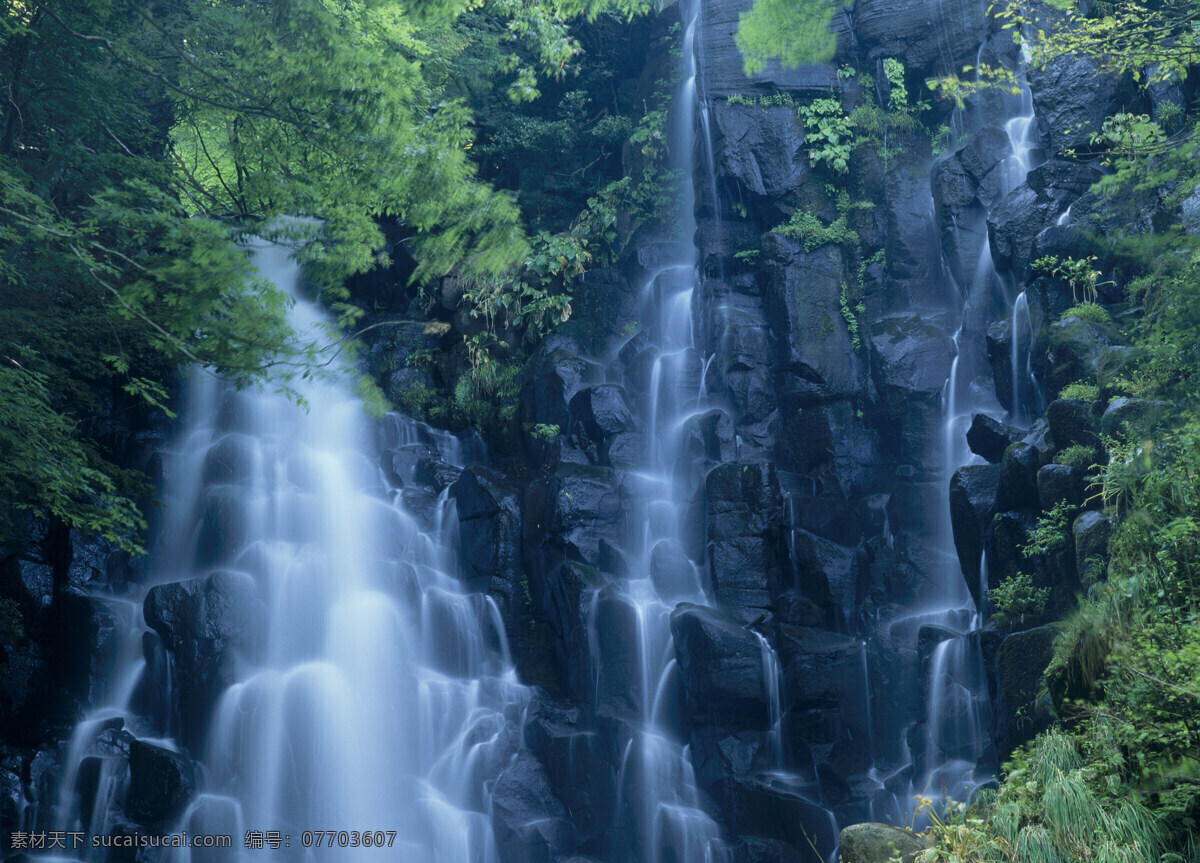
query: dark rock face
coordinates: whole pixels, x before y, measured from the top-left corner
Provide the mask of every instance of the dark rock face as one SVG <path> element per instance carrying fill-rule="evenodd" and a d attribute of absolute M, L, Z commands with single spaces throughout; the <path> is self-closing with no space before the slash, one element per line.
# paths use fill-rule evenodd
<path fill-rule="evenodd" d="M 545 863 L 570 853 L 575 847 L 574 831 L 566 809 L 555 795 L 543 765 L 529 752 L 520 752 L 513 764 L 501 774 L 492 792 L 492 824 L 502 859 L 516 863 Z"/>
<path fill-rule="evenodd" d="M 690 724 L 731 729 L 759 729 L 765 727 L 768 714 L 761 647 L 754 635 L 736 623 L 707 608 L 682 603 L 671 616 L 671 628 L 684 689 L 686 709 Z"/>
<path fill-rule="evenodd" d="M 1056 448 L 1061 449 L 1074 445 L 1096 446 L 1099 441 L 1098 426 L 1094 418 L 1091 403 L 1078 399 L 1057 399 L 1048 405 L 1046 413 L 1050 434 Z"/>
<path fill-rule="evenodd" d="M 735 180 L 744 188 L 756 195 L 775 199 L 795 190 L 808 172 L 802 124 L 794 109 L 783 106 L 765 107 L 756 112 L 748 112 L 718 101 L 713 108 L 712 117 L 716 133 L 722 138 L 720 172 L 723 178 Z"/>
<path fill-rule="evenodd" d="M 1118 109 L 1121 95 L 1119 79 L 1112 75 L 1099 73 L 1094 62 L 1088 58 L 1072 56 L 1058 58 L 1047 64 L 1045 69 L 1032 69 L 1029 75 L 1030 85 L 1034 94 L 1035 106 L 1043 117 L 1050 132 L 1050 147 L 1054 152 L 1090 144 L 1090 136 L 1100 130 L 1104 120 Z"/>
<path fill-rule="evenodd" d="M 971 451 L 993 464 L 1000 463 L 1008 446 L 1020 440 L 1022 433 L 1018 430 L 1002 423 L 984 414 L 975 414 L 966 435 L 966 440 Z"/>
<path fill-rule="evenodd" d="M 978 604 L 981 598 L 980 573 L 985 533 L 996 512 L 997 504 L 997 492 L 1002 468 L 996 464 L 965 466 L 955 472 L 950 483 L 950 504 L 953 534 L 958 557 L 972 595 Z"/>
<path fill-rule="evenodd" d="M 520 492 L 502 473 L 476 463 L 465 470 L 451 488 L 459 516 L 459 547 L 463 577 L 472 589 L 491 594 L 500 604 L 501 613 L 510 634 L 516 631 L 523 605 L 521 564 L 522 504 Z"/>
<path fill-rule="evenodd" d="M 903 57 L 906 64 L 926 75 L 943 73 L 973 62 L 979 46 L 988 36 L 987 19 L 980 14 L 979 4 L 973 0 L 939 0 L 929 3 L 918 0 L 865 0 L 855 6 L 853 16 L 855 34 L 870 60 L 875 61 L 887 57 Z"/>
<path fill-rule="evenodd" d="M 770 605 L 771 591 L 781 580 L 781 535 L 783 515 L 781 491 L 773 465 L 730 462 L 711 470 L 705 482 L 707 553 L 711 583 L 719 604 L 740 618 L 750 621 Z"/>
<path fill-rule="evenodd" d="M 142 609 L 147 623 L 169 648 L 175 668 L 179 702 L 178 707 L 185 728 L 184 739 L 192 746 L 200 745 L 210 711 L 221 691 L 235 679 L 237 662 L 240 658 L 253 656 L 260 646 L 265 630 L 265 612 L 251 576 L 236 572 L 219 571 L 187 581 L 159 585 L 149 590 Z"/>
<path fill-rule="evenodd" d="M 1040 468 L 1037 475 L 1038 498 L 1041 509 L 1047 512 L 1062 501 L 1073 507 L 1082 507 L 1087 493 L 1087 475 L 1084 469 L 1060 464 L 1049 464 Z"/>
<path fill-rule="evenodd" d="M 129 771 L 130 781 L 127 793 L 126 806 L 130 814 L 137 818 L 156 823 L 166 822 L 180 815 L 195 789 L 196 785 L 194 767 L 189 759 L 169 750 L 134 739 L 129 745 Z"/>
<path fill-rule="evenodd" d="M 1086 511 L 1077 518 L 1072 527 L 1076 559 L 1076 570 L 1083 585 L 1087 586 L 1107 578 L 1108 545 L 1116 523 L 1114 518 L 1092 511 Z"/>
<path fill-rule="evenodd" d="M 1038 503 L 1037 474 L 1041 459 L 1039 452 L 1032 446 L 1022 442 L 1013 445 L 1006 449 L 1001 464 L 997 493 L 997 509 L 1002 510 L 1017 510 L 1037 507 Z"/>
<path fill-rule="evenodd" d="M 1053 655 L 1053 643 L 1058 633 L 1052 628 L 1044 626 L 1007 636 L 1001 644 L 996 659 L 1001 698 L 997 716 L 997 739 L 1000 750 L 1007 754 L 1048 727 L 1052 720 L 1048 700 L 1039 699 L 1039 694 L 1043 689 L 1042 676 Z"/>

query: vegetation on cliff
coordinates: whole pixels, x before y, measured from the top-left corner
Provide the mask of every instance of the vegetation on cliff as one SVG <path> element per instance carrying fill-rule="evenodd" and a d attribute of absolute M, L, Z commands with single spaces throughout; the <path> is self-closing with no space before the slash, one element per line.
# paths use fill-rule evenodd
<path fill-rule="evenodd" d="M 393 248 L 416 284 L 429 284 L 451 272 L 474 285 L 475 309 L 535 333 L 568 314 L 569 304 L 558 293 L 594 251 L 580 239 L 529 238 L 515 196 L 487 160 L 504 161 L 500 133 L 478 148 L 475 113 L 498 102 L 483 93 L 499 92 L 511 115 L 544 87 L 578 74 L 583 51 L 571 19 L 628 18 L 648 5 L 638 0 L 346 2 L 35 2 L 8 0 L 0 5 L 0 238 L 0 502 L 6 512 L 41 512 L 134 549 L 142 517 L 133 502 L 145 480 L 121 468 L 116 417 L 166 409 L 179 364 L 195 363 L 242 386 L 278 385 L 322 371 L 364 313 L 346 294 L 346 277 L 386 264 Z M 287 325 L 288 297 L 258 277 L 239 246 L 252 234 L 295 245 L 310 283 L 336 311 L 338 324 L 319 343 L 299 338 Z M 580 218 L 592 235 L 611 238 L 616 209 L 646 194 L 635 176 L 600 195 Z M 613 152 L 636 130 L 631 118 L 607 116 L 581 122 Z M 391 243 L 380 228 L 395 225 Z"/>

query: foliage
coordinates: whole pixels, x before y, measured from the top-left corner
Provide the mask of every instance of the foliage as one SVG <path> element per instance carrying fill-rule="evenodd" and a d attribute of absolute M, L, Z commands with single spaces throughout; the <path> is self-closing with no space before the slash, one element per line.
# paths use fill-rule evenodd
<path fill-rule="evenodd" d="M 1066 399 L 1078 399 L 1091 402 L 1099 399 L 1099 387 L 1094 384 L 1081 381 L 1078 381 L 1064 386 L 1059 394 L 1059 398 Z"/>
<path fill-rule="evenodd" d="M 1110 317 L 1106 309 L 1098 303 L 1092 302 L 1085 302 L 1076 304 L 1064 311 L 1060 317 L 1060 321 L 1072 317 L 1077 317 L 1085 321 L 1100 324 L 1106 324 L 1110 322 Z"/>
<path fill-rule="evenodd" d="M 1060 464 L 1085 470 L 1089 470 L 1096 465 L 1097 455 L 1093 447 L 1082 444 L 1076 444 L 1058 451 L 1055 455 L 1053 460 L 1054 464 Z"/>
<path fill-rule="evenodd" d="M 844 6 L 852 5 L 842 0 L 816 0 L 800 3 L 789 0 L 756 0 L 750 10 L 739 14 L 739 21 L 734 40 L 743 56 L 746 74 L 752 76 L 766 70 L 769 59 L 778 58 L 785 67 L 794 67 L 807 63 L 824 63 L 832 59 L 836 48 L 836 38 L 830 27 L 833 16 Z"/>
<path fill-rule="evenodd" d="M 555 424 L 549 424 L 539 423 L 528 426 L 526 430 L 534 439 L 542 441 L 548 441 L 558 436 L 561 432 L 560 427 Z"/>
<path fill-rule="evenodd" d="M 853 146 L 851 121 L 842 109 L 840 102 L 834 98 L 821 98 L 797 109 L 804 122 L 806 140 L 809 145 L 809 158 L 813 165 L 825 164 L 837 174 L 846 174 L 849 169 L 849 161 Z"/>
<path fill-rule="evenodd" d="M 1093 267 L 1098 258 L 1094 255 L 1081 259 L 1068 258 L 1064 259 L 1051 255 L 1047 255 L 1032 261 L 1031 271 L 1062 279 L 1070 285 L 1075 302 L 1081 305 L 1096 305 L 1098 280 L 1102 272 Z"/>
<path fill-rule="evenodd" d="M 748 96 L 738 93 L 729 94 L 726 101 L 728 105 L 756 106 L 761 107 L 787 107 L 796 108 L 797 104 L 793 96 L 789 93 L 776 91 L 768 95 Z"/>
<path fill-rule="evenodd" d="M 1009 577 L 989 592 L 988 597 L 997 612 L 1007 618 L 1019 620 L 1028 615 L 1039 616 L 1045 612 L 1051 593 L 1050 588 L 1039 588 L 1034 586 L 1032 578 L 1028 573 L 1021 572 Z"/>
<path fill-rule="evenodd" d="M 141 518 L 132 502 L 142 485 L 118 468 L 108 415 L 167 410 L 175 369 L 184 362 L 203 366 L 243 387 L 268 383 L 293 392 L 288 381 L 323 372 L 333 352 L 352 346 L 343 332 L 297 336 L 287 323 L 288 297 L 258 277 L 242 247 L 253 234 L 289 243 L 305 267 L 307 283 L 329 301 L 341 327 L 352 327 L 362 311 L 345 300 L 345 277 L 388 262 L 380 221 L 399 223 L 404 253 L 414 258 L 418 280 L 450 273 L 482 282 L 508 272 L 529 255 L 514 197 L 479 180 L 471 157 L 475 131 L 442 48 L 456 43 L 458 22 L 469 9 L 488 16 L 520 46 L 524 66 L 555 77 L 571 72 L 568 18 L 613 9 L 627 16 L 647 7 L 641 0 L 545 0 L 538 2 L 423 0 L 419 3 L 215 0 L 199 4 L 127 0 L 33 3 L 6 3 L 0 19 L 0 76 L 6 97 L 0 108 L 0 344 L 5 376 L 0 502 L 7 511 L 30 507 L 134 549 Z M 521 297 L 521 312 L 535 325 L 561 311 L 561 302 L 537 295 Z"/>
<path fill-rule="evenodd" d="M 1056 503 L 1051 509 L 1040 516 L 1033 530 L 1030 534 L 1028 544 L 1022 547 L 1022 553 L 1027 557 L 1048 554 L 1058 551 L 1066 544 L 1070 521 L 1078 509 L 1064 500 Z"/>
<path fill-rule="evenodd" d="M 848 226 L 846 215 L 841 215 L 828 226 L 822 224 L 819 218 L 807 211 L 798 209 L 790 216 L 789 220 L 776 228 L 777 232 L 800 242 L 808 253 L 819 247 L 827 244 L 842 245 L 856 245 L 859 241 L 859 234 Z"/>

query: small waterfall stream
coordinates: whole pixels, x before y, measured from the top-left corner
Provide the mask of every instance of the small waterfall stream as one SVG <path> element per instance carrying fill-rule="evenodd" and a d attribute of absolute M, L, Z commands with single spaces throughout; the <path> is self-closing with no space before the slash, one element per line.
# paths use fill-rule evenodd
<path fill-rule="evenodd" d="M 202 635 L 210 618 L 225 642 L 205 647 L 219 658 L 208 690 L 165 662 L 146 663 L 135 649 L 107 706 L 79 725 L 67 755 L 58 821 L 64 829 L 111 830 L 117 780 L 87 766 L 98 759 L 103 766 L 114 729 L 123 729 L 163 751 L 186 745 L 203 765 L 196 792 L 175 830 L 234 836 L 233 849 L 178 849 L 175 861 L 257 859 L 263 851 L 243 849 L 244 831 L 276 831 L 286 859 L 395 860 L 416 863 L 490 863 L 497 860 L 488 790 L 517 748 L 515 731 L 529 695 L 513 673 L 498 610 L 489 596 L 464 593 L 456 576 L 457 521 L 445 492 L 424 525 L 399 503 L 400 491 L 380 468 L 380 453 L 419 443 L 447 464 L 461 460 L 456 441 L 395 416 L 374 424 L 341 380 L 303 381 L 305 410 L 277 392 L 236 391 L 209 375 L 195 374 L 178 443 L 167 459 L 168 522 L 152 553 L 158 577 L 144 604 L 154 633 L 134 613 L 131 634 L 151 659 L 161 657 L 160 634 L 182 619 Z M 290 317 L 298 332 L 315 337 L 324 313 L 302 297 L 299 270 L 283 247 L 258 243 L 251 250 L 260 273 L 297 298 Z M 175 645 L 175 663 L 189 662 L 187 645 Z"/>

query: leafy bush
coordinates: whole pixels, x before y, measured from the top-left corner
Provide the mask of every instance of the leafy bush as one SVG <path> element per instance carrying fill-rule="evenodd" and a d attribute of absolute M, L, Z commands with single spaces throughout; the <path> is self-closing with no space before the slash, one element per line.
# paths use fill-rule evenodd
<path fill-rule="evenodd" d="M 856 245 L 859 241 L 859 234 L 848 226 L 845 214 L 840 216 L 828 226 L 822 224 L 816 216 L 806 210 L 796 210 L 787 222 L 776 228 L 777 232 L 801 242 L 806 252 L 810 252 L 818 247 L 829 244 L 844 245 Z"/>
<path fill-rule="evenodd" d="M 1087 470 L 1093 467 L 1097 461 L 1095 448 L 1081 444 L 1077 444 L 1060 450 L 1054 457 L 1054 463 Z"/>
<path fill-rule="evenodd" d="M 1070 317 L 1077 317 L 1083 320 L 1099 324 L 1106 324 L 1110 322 L 1110 317 L 1107 311 L 1102 306 L 1095 302 L 1083 302 L 1075 305 L 1064 311 L 1059 320 L 1064 320 Z"/>
<path fill-rule="evenodd" d="M 1027 616 L 1037 616 L 1044 613 L 1051 594 L 1050 588 L 1036 588 L 1030 575 L 1022 572 L 1010 577 L 989 592 L 988 597 L 997 612 L 1007 618 L 1021 619 Z"/>
<path fill-rule="evenodd" d="M 1059 398 L 1066 399 L 1079 399 L 1087 401 L 1094 401 L 1099 398 L 1099 387 L 1095 384 L 1082 381 L 1078 381 L 1063 387 L 1059 394 Z"/>

